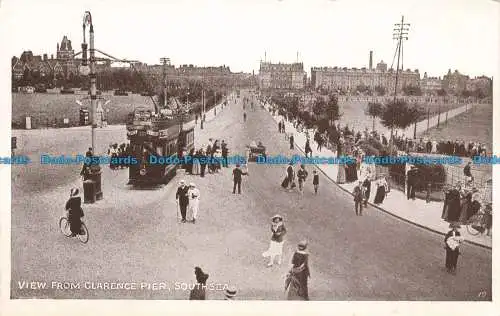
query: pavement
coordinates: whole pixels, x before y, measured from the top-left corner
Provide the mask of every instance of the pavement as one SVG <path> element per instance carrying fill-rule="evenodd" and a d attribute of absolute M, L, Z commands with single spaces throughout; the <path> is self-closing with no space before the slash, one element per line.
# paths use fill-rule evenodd
<path fill-rule="evenodd" d="M 381 205 L 377 205 L 373 204 L 375 193 L 371 194 L 369 202 L 371 206 L 403 220 L 437 233 L 444 235 L 449 231 L 449 224 L 441 219 L 443 204 L 442 202 L 433 202 L 427 203 L 424 199 L 408 200 L 404 192 L 393 189 L 386 197 Z M 283 119 L 286 125 L 285 132 L 294 134 L 295 146 L 299 148 L 302 152 L 305 152 L 306 132 L 298 132 L 293 126 L 292 122 L 286 122 L 283 117 L 278 115 L 272 117 L 276 123 Z M 461 232 L 467 242 L 491 249 L 492 247 L 492 236 L 487 236 L 486 234 L 474 236 L 469 234 L 465 226 L 461 228 Z M 338 165 L 325 165 L 316 166 L 331 180 L 336 183 L 338 170 Z M 313 133 L 310 131 L 311 141 L 311 146 L 313 149 L 313 156 L 326 157 L 336 157 L 336 153 L 328 149 L 324 148 L 320 151 L 315 150 L 317 145 L 312 140 Z M 348 192 L 352 192 L 357 182 L 352 183 L 337 184 L 339 187 Z M 465 110 L 465 107 L 452 110 L 454 115 L 457 115 Z M 372 191 L 374 187 L 372 184 Z"/>
<path fill-rule="evenodd" d="M 224 168 L 219 174 L 210 174 L 203 178 L 193 175 L 177 176 L 169 184 L 153 189 L 135 189 L 126 185 L 129 170 L 111 170 L 104 165 L 102 180 L 104 199 L 94 204 L 83 206 L 90 238 L 87 244 L 62 236 L 57 224 L 71 187 L 81 187 L 80 166 L 53 167 L 49 182 L 44 169 L 34 163 L 29 166 L 13 166 L 12 171 L 24 185 L 12 187 L 11 238 L 11 298 L 90 299 L 188 299 L 189 291 L 184 288 L 194 283 L 194 267 L 199 266 L 209 275 L 207 299 L 218 300 L 223 298 L 222 288 L 236 286 L 238 300 L 284 300 L 284 279 L 298 241 L 306 238 L 309 243 L 311 277 L 309 281 L 310 300 L 492 300 L 492 256 L 490 250 L 465 244 L 462 248 L 457 275 L 447 274 L 444 267 L 443 237 L 368 207 L 362 217 L 355 215 L 351 196 L 323 175 L 320 175 L 320 192 L 315 196 L 311 183 L 307 181 L 303 195 L 283 190 L 280 186 L 286 166 L 249 164 L 250 174 L 243 179 L 242 194 L 232 194 L 231 168 Z M 229 145 L 230 155 L 242 154 L 249 142 L 261 140 L 266 146 L 269 155 L 301 153 L 297 150 L 290 150 L 269 114 L 261 109 L 247 110 L 248 120 L 243 123 L 241 99 L 222 110 L 212 119 L 207 114 L 207 124 L 203 131 L 195 130 L 197 147 L 209 139 L 224 139 Z M 80 147 L 79 152 L 85 151 L 89 135 L 58 130 L 42 143 L 47 135 L 31 134 L 25 154 L 36 155 L 40 148 L 55 152 Z M 200 210 L 196 224 L 178 222 L 175 192 L 177 183 L 181 178 L 196 183 L 201 192 Z M 267 260 L 260 255 L 268 248 L 270 237 L 270 218 L 277 213 L 283 215 L 287 229 L 284 247 L 284 264 L 267 268 Z M 127 134 L 125 129 L 105 132 L 97 139 L 104 149 L 110 141 L 106 138 L 121 139 Z M 106 282 L 126 282 L 137 285 L 136 289 L 100 289 L 98 285 Z M 22 285 L 32 281 L 40 282 L 40 289 L 27 289 Z M 58 288 L 59 283 L 68 287 Z M 29 181 L 24 179 L 29 174 Z"/>

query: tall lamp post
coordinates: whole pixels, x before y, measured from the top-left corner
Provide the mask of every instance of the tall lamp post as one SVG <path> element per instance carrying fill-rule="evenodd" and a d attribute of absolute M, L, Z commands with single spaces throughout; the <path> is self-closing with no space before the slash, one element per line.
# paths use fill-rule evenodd
<path fill-rule="evenodd" d="M 78 68 L 82 76 L 89 76 L 90 80 L 91 117 L 92 121 L 91 132 L 91 146 L 94 156 L 96 152 L 95 131 L 97 126 L 96 119 L 97 110 L 96 112 L 97 101 L 96 80 L 97 76 L 96 74 L 95 59 L 94 36 L 94 30 L 90 11 L 86 11 L 83 20 L 83 32 L 82 55 L 82 65 Z M 101 169 L 98 164 L 90 165 L 90 179 L 95 182 L 95 186 L 96 200 L 99 200 L 103 198 L 103 194 L 101 188 Z M 86 26 L 90 26 L 89 29 L 89 64 L 87 61 L 87 47 L 85 30 L 86 32 Z"/>

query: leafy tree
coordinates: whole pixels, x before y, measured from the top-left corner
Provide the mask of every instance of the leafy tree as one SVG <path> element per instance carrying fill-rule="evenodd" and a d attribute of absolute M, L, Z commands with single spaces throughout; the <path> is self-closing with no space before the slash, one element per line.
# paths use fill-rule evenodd
<path fill-rule="evenodd" d="M 461 94 L 462 97 L 467 98 L 473 95 L 473 92 L 465 89 L 465 90 L 462 91 Z"/>
<path fill-rule="evenodd" d="M 446 96 L 447 94 L 446 89 L 445 91 L 442 87 L 441 89 L 437 90 L 437 95 L 440 96 Z"/>
<path fill-rule="evenodd" d="M 338 104 L 338 99 L 336 95 L 330 95 L 329 99 L 327 103 L 327 107 L 326 109 L 327 115 L 329 120 L 339 120 L 342 115 L 341 115 Z"/>
<path fill-rule="evenodd" d="M 363 84 L 361 84 L 356 87 L 356 91 L 360 92 L 361 93 L 365 93 L 369 91 L 370 89 L 369 87 Z"/>
<path fill-rule="evenodd" d="M 382 86 L 376 86 L 375 88 L 375 92 L 380 96 L 384 96 L 386 93 L 386 88 Z"/>
<path fill-rule="evenodd" d="M 414 124 L 414 138 L 416 138 L 416 128 L 417 124 L 425 114 L 425 112 L 424 110 L 420 108 L 415 106 L 415 107 L 409 109 L 407 114 L 408 116 L 407 120 L 410 122 Z"/>
<path fill-rule="evenodd" d="M 317 116 L 321 116 L 321 115 L 326 113 L 327 105 L 323 97 L 319 96 L 321 97 L 316 98 L 316 99 L 314 102 L 313 109 L 312 109 L 314 114 Z"/>
<path fill-rule="evenodd" d="M 483 99 L 487 97 L 487 95 L 483 92 L 484 91 L 478 88 L 476 88 L 472 93 L 473 96 L 479 99 Z"/>
<path fill-rule="evenodd" d="M 403 87 L 403 92 L 408 96 L 418 96 L 422 95 L 422 92 L 420 88 L 421 87 L 410 85 Z"/>
<path fill-rule="evenodd" d="M 406 102 L 402 100 L 398 100 L 387 103 L 383 109 L 381 116 L 381 122 L 383 125 L 391 130 L 391 141 L 393 138 L 393 134 L 394 128 L 399 128 L 404 129 L 411 125 L 414 121 L 414 115 Z"/>
<path fill-rule="evenodd" d="M 369 102 L 365 111 L 365 114 L 371 117 L 372 117 L 372 129 L 374 132 L 375 128 L 375 118 L 380 117 L 383 111 L 383 107 L 382 104 L 378 103 Z"/>

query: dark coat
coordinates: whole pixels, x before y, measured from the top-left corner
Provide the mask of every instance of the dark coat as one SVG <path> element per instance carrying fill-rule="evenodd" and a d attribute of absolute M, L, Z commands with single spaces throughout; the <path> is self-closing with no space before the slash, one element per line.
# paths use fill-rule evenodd
<path fill-rule="evenodd" d="M 65 206 L 65 209 L 69 211 L 69 217 L 76 218 L 80 218 L 84 216 L 83 209 L 82 211 L 81 204 L 81 197 L 70 197 L 67 202 Z"/>
<path fill-rule="evenodd" d="M 277 242 L 282 242 L 283 240 L 283 238 L 286 233 L 286 229 L 284 225 L 284 224 L 279 225 L 276 230 L 273 229 L 273 225 L 271 223 L 271 228 L 272 236 L 271 240 Z"/>
<path fill-rule="evenodd" d="M 189 199 L 188 194 L 189 188 L 188 186 L 184 186 L 184 187 L 179 186 L 177 191 L 176 194 L 176 199 L 178 199 L 180 204 L 185 205 L 189 204 Z"/>
<path fill-rule="evenodd" d="M 313 177 L 313 185 L 319 185 L 319 175 L 317 174 L 316 173 Z"/>
<path fill-rule="evenodd" d="M 206 300 L 206 287 L 201 285 L 203 284 L 197 283 L 194 288 L 190 291 L 190 295 L 189 300 Z"/>
<path fill-rule="evenodd" d="M 354 188 L 353 193 L 354 197 L 354 201 L 359 202 L 361 202 L 363 199 L 363 194 L 361 187 L 358 185 Z"/>
<path fill-rule="evenodd" d="M 239 168 L 237 167 L 233 169 L 233 181 L 236 182 L 240 182 L 242 179 L 242 175 L 247 175 Z"/>

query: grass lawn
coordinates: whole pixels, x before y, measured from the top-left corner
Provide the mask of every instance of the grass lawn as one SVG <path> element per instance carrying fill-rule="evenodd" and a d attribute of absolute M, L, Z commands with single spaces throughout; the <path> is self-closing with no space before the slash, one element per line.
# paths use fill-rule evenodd
<path fill-rule="evenodd" d="M 47 122 L 53 123 L 55 119 L 61 121 L 65 118 L 69 119 L 71 125 L 78 125 L 80 105 L 75 102 L 88 96 L 83 94 L 66 95 L 46 93 L 25 94 L 21 93 L 12 93 L 12 122 L 23 123 L 26 116 L 32 117 L 33 127 L 37 128 L 40 122 L 44 127 Z M 103 106 L 104 110 L 109 109 L 107 114 L 108 120 L 108 124 L 122 124 L 126 121 L 128 114 L 132 112 L 136 106 L 145 106 L 151 109 L 155 108 L 150 98 L 134 94 L 129 94 L 129 96 L 115 96 L 111 94 L 103 94 L 102 97 L 106 100 L 112 100 L 105 106 Z M 83 100 L 83 105 L 90 109 L 90 100 Z"/>
<path fill-rule="evenodd" d="M 491 151 L 493 139 L 493 106 L 490 104 L 482 104 L 474 107 L 466 113 L 460 114 L 437 127 L 432 128 L 423 134 L 422 136 L 434 139 L 448 139 L 453 140 L 458 139 L 466 141 L 478 141 L 487 145 L 488 151 Z M 446 117 L 442 117 L 441 121 L 442 123 Z"/>
<path fill-rule="evenodd" d="M 368 102 L 354 102 L 351 101 L 347 102 L 339 102 L 340 111 L 343 115 L 340 120 L 341 120 L 341 126 L 346 124 L 350 127 L 353 127 L 357 130 L 364 130 L 365 128 L 372 129 L 372 118 L 366 115 L 365 112 Z M 463 106 L 463 104 L 430 104 L 429 109 L 430 115 L 431 117 L 438 114 L 439 112 L 443 113 L 449 110 Z M 388 130 L 384 127 L 376 119 L 375 124 L 375 129 L 381 131 L 386 131 Z M 426 108 L 425 104 L 421 105 Z"/>

